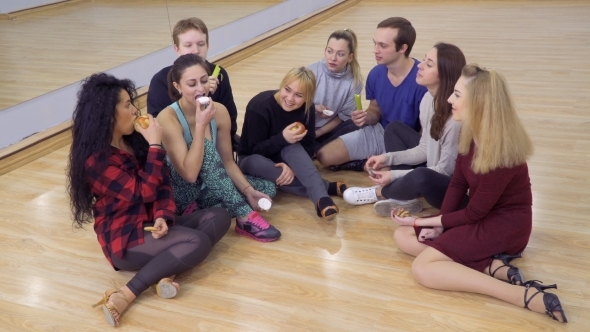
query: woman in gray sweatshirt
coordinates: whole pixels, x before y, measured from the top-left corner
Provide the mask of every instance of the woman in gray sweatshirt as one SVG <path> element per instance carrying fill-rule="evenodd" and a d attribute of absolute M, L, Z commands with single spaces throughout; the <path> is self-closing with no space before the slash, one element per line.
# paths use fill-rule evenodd
<path fill-rule="evenodd" d="M 342 135 L 358 129 L 351 119 L 351 113 L 356 109 L 354 95 L 360 94 L 363 87 L 359 64 L 357 60 L 357 38 L 354 32 L 348 29 L 334 31 L 329 37 L 324 53 L 324 59 L 307 66 L 314 74 L 316 78 L 316 90 L 314 101 L 316 114 L 315 129 L 317 146 L 315 151 L 330 141 Z"/>
<path fill-rule="evenodd" d="M 418 84 L 427 87 L 428 91 L 424 96 L 420 104 L 420 119 L 422 127 L 421 135 L 401 122 L 396 134 L 400 140 L 418 139 L 407 135 L 419 135 L 419 145 L 412 148 L 370 157 L 367 162 L 370 180 L 377 186 L 366 188 L 348 188 L 342 196 L 346 202 L 356 205 L 375 203 L 374 209 L 379 215 L 388 216 L 394 208 L 402 207 L 414 214 L 422 209 L 422 203 L 417 198 L 422 197 L 435 208 L 440 208 L 454 170 L 460 128 L 460 123 L 452 119 L 452 107 L 447 101 L 453 92 L 456 83 L 466 62 L 465 57 L 459 48 L 452 44 L 438 43 L 426 54 L 425 58 L 419 65 L 416 80 Z M 426 167 L 403 169 L 402 165 L 418 165 L 424 163 Z M 409 130 L 403 130 L 405 125 Z"/>

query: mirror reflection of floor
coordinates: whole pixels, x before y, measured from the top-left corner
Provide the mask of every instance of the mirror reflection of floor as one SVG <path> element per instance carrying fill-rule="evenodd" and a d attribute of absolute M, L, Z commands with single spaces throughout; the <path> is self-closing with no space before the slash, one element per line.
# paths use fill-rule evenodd
<path fill-rule="evenodd" d="M 282 2 L 280 0 L 256 1 L 224 1 L 153 0 L 131 1 L 107 0 L 94 0 L 74 3 L 19 16 L 12 20 L 0 20 L 0 92 L 0 110 L 4 109 L 78 81 L 95 72 L 107 70 L 163 48 L 172 45 L 171 28 L 180 19 L 193 16 L 202 18 L 210 30 Z"/>

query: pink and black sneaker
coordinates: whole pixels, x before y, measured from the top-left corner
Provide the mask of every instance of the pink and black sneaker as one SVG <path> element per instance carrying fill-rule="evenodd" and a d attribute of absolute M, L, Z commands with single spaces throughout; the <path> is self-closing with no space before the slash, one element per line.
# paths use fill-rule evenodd
<path fill-rule="evenodd" d="M 261 217 L 257 211 L 253 211 L 248 214 L 246 221 L 240 221 L 236 218 L 236 223 L 235 230 L 238 234 L 247 236 L 252 238 L 257 241 L 264 242 L 269 242 L 274 241 L 280 238 L 281 234 L 279 230 L 278 230 Z"/>

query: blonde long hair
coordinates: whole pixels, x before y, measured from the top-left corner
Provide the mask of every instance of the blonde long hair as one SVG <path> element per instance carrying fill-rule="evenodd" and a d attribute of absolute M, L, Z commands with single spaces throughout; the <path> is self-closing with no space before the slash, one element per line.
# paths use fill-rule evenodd
<path fill-rule="evenodd" d="M 282 80 L 280 84 L 279 90 L 274 96 L 276 101 L 280 104 L 280 90 L 294 81 L 299 80 L 300 87 L 303 91 L 305 100 L 305 113 L 308 118 L 309 114 L 314 99 L 316 87 L 316 79 L 314 73 L 310 70 L 304 67 L 300 67 L 298 68 L 294 68 L 289 71 Z"/>
<path fill-rule="evenodd" d="M 458 152 L 463 155 L 468 154 L 472 140 L 476 142 L 476 148 L 472 162 L 472 169 L 475 173 L 484 174 L 501 167 L 509 168 L 525 163 L 533 151 L 532 143 L 517 113 L 506 81 L 502 74 L 494 70 L 481 69 L 477 64 L 467 64 L 462 71 L 462 77 L 467 78 L 466 89 L 466 108 L 459 143 Z"/>

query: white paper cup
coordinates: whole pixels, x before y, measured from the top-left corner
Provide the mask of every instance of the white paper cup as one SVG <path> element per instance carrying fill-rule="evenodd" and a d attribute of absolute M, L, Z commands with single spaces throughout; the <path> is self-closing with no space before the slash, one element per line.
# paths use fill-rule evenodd
<path fill-rule="evenodd" d="M 266 211 L 270 210 L 272 204 L 271 201 L 265 198 L 261 198 L 258 202 L 258 206 L 263 210 Z"/>
<path fill-rule="evenodd" d="M 328 116 L 332 116 L 334 113 L 333 111 L 325 109 L 325 110 L 322 111 L 324 115 Z"/>

